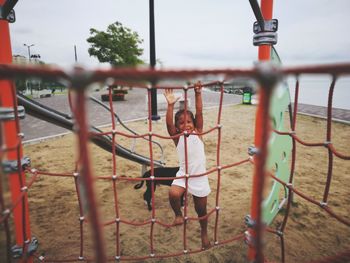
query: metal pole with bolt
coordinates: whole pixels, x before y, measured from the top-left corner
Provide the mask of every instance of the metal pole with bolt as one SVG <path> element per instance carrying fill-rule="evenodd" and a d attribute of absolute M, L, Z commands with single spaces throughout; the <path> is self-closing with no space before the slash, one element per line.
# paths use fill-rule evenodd
<path fill-rule="evenodd" d="M 150 38 L 150 66 L 153 70 L 154 69 L 156 65 L 156 59 L 155 38 L 155 29 L 154 8 L 154 0 L 149 0 L 149 18 Z M 158 115 L 157 106 L 157 90 L 158 89 L 154 88 L 155 83 L 153 82 L 152 81 L 151 98 L 151 103 L 152 101 L 151 108 L 151 116 L 152 120 L 159 120 L 160 116 Z"/>

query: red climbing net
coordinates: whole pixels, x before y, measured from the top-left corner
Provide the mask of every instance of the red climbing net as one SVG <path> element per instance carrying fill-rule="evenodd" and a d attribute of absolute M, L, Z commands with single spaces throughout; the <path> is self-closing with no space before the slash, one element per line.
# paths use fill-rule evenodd
<path fill-rule="evenodd" d="M 333 158 L 337 157 L 344 160 L 350 160 L 350 156 L 337 151 L 333 145 L 331 133 L 332 123 L 332 106 L 333 92 L 337 77 L 343 74 L 350 74 L 350 64 L 329 66 L 279 69 L 273 67 L 263 68 L 258 67 L 251 70 L 169 70 L 121 69 L 88 71 L 78 68 L 71 72 L 56 69 L 7 65 L 0 65 L 0 78 L 9 80 L 17 76 L 27 77 L 32 76 L 54 79 L 65 79 L 75 93 L 70 102 L 75 119 L 75 130 L 78 140 L 77 146 L 79 155 L 76 167 L 72 173 L 55 173 L 45 172 L 26 166 L 25 172 L 32 175 L 27 183 L 24 178 L 24 172 L 21 164 L 22 160 L 21 138 L 17 108 L 15 87 L 11 85 L 11 95 L 14 115 L 13 119 L 14 127 L 8 127 L 10 120 L 2 119 L 3 127 L 0 131 L 3 135 L 15 134 L 15 140 L 11 143 L 3 142 L 0 153 L 3 160 L 15 160 L 15 166 L 7 172 L 12 182 L 11 187 L 14 192 L 11 204 L 5 203 L 4 186 L 0 184 L 0 222 L 4 227 L 7 238 L 8 259 L 11 249 L 11 236 L 9 224 L 12 214 L 18 226 L 16 236 L 17 243 L 22 250 L 22 254 L 30 248 L 31 240 L 27 199 L 31 187 L 40 176 L 70 177 L 74 179 L 80 211 L 80 248 L 78 259 L 86 262 L 94 259 L 85 257 L 84 242 L 84 225 L 90 223 L 95 251 L 95 257 L 101 262 L 120 260 L 144 260 L 150 258 L 165 258 L 201 252 L 201 248 L 190 250 L 187 243 L 189 221 L 197 221 L 204 218 L 190 217 L 187 208 L 187 193 L 185 197 L 183 236 L 183 250 L 167 254 L 157 254 L 154 239 L 154 226 L 171 227 L 174 226 L 157 218 L 155 202 L 156 197 L 153 190 L 155 185 L 153 138 L 172 139 L 176 136 L 165 136 L 154 131 L 152 121 L 148 121 L 148 132 L 140 135 L 128 134 L 117 130 L 112 100 L 112 94 L 110 89 L 111 130 L 102 133 L 90 131 L 87 123 L 86 108 L 86 88 L 89 84 L 111 78 L 120 83 L 125 83 L 146 90 L 148 95 L 148 119 L 151 120 L 151 90 L 169 88 L 183 90 L 185 102 L 187 101 L 188 93 L 195 86 L 146 86 L 137 81 L 148 81 L 152 83 L 160 80 L 197 78 L 209 75 L 225 80 L 243 76 L 254 78 L 261 86 L 257 111 L 257 122 L 255 143 L 259 153 L 251 157 L 233 163 L 225 164 L 221 162 L 220 152 L 222 136 L 221 118 L 224 92 L 224 81 L 220 81 L 203 84 L 203 86 L 220 85 L 220 93 L 219 108 L 215 127 L 200 134 L 204 136 L 216 131 L 217 137 L 216 165 L 203 174 L 191 175 L 196 176 L 210 175 L 217 177 L 217 188 L 214 208 L 209 210 L 205 218 L 215 217 L 214 237 L 215 247 L 245 238 L 252 251 L 257 262 L 264 262 L 262 238 L 265 233 L 274 233 L 280 238 L 281 250 L 281 261 L 285 262 L 284 234 L 291 205 L 293 193 L 320 207 L 332 217 L 345 225 L 350 226 L 349 220 L 338 215 L 327 205 L 332 176 Z M 298 76 L 305 73 L 322 74 L 331 74 L 333 79 L 329 92 L 326 142 L 310 143 L 304 141 L 297 135 L 296 126 L 298 104 L 299 80 L 296 83 L 291 132 L 269 131 L 269 124 L 269 107 L 272 88 L 281 76 L 293 75 Z M 242 233 L 222 241 L 218 235 L 220 212 L 220 192 L 222 171 L 246 163 L 254 164 L 253 188 L 251 213 L 254 224 L 250 226 L 248 236 Z M 293 184 L 293 177 L 295 166 L 297 142 L 306 146 L 325 147 L 328 152 L 328 174 L 322 201 L 317 201 L 298 190 Z M 90 139 L 107 135 L 112 137 L 112 170 L 110 176 L 97 177 L 98 180 L 108 180 L 112 182 L 114 201 L 114 219 L 102 223 L 97 210 L 96 194 L 94 190 L 95 178 L 92 173 L 91 160 L 87 143 Z M 151 178 L 136 178 L 121 176 L 117 174 L 116 147 L 118 136 L 149 139 L 149 154 L 151 170 Z M 119 199 L 117 187 L 118 182 L 125 181 L 151 181 L 152 189 L 152 210 L 150 218 L 142 222 L 135 222 L 121 215 L 119 208 Z M 267 174 L 290 190 L 283 223 L 276 229 L 266 228 L 262 221 L 262 209 L 264 180 Z M 275 132 L 284 136 L 291 136 L 293 143 L 290 182 L 284 182 L 266 170 L 266 165 L 268 140 L 271 132 Z M 122 224 L 138 227 L 149 225 L 149 255 L 124 256 L 121 252 L 121 241 L 120 228 Z M 115 225 L 115 256 L 107 256 L 105 251 L 102 227 Z M 325 259 L 321 262 L 339 262 L 350 259 L 350 252 L 346 251 Z M 34 254 L 35 257 L 41 261 L 71 262 L 76 261 L 77 257 L 62 260 Z M 163 177 L 156 180 L 170 180 L 174 179 Z M 187 148 L 184 156 L 187 161 Z M 189 177 L 184 176 L 187 183 Z M 185 103 L 185 110 L 189 106 Z"/>

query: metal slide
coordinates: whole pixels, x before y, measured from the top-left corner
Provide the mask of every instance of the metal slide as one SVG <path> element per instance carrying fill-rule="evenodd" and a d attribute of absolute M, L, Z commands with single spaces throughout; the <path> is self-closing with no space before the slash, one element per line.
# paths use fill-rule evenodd
<path fill-rule="evenodd" d="M 18 93 L 17 96 L 18 104 L 24 106 L 26 113 L 32 116 L 45 121 L 72 131 L 74 123 L 73 122 L 69 115 L 65 114 L 41 104 L 23 95 Z M 115 150 L 117 155 L 129 160 L 136 162 L 142 165 L 150 166 L 151 162 L 149 158 L 139 154 L 132 152 L 120 145 L 116 144 Z M 93 143 L 107 151 L 112 152 L 112 138 L 106 134 L 102 136 L 92 136 L 91 139 Z M 90 127 L 90 132 L 101 133 L 102 131 L 93 126 Z M 154 160 L 155 167 L 162 167 L 164 166 L 162 162 L 157 160 Z"/>
<path fill-rule="evenodd" d="M 114 111 L 113 113 L 114 117 L 115 117 L 120 125 L 125 129 L 134 135 L 140 135 L 125 125 L 124 123 Z M 97 99 L 92 96 L 89 96 L 90 100 L 91 100 L 96 103 L 100 106 L 102 107 L 110 113 L 111 113 L 111 109 L 108 107 L 103 103 Z M 164 152 L 162 147 L 161 144 L 155 141 L 151 140 L 152 143 L 159 147 L 159 149 L 161 152 L 161 162 L 164 163 Z M 151 141 L 147 138 L 143 138 L 143 137 L 141 138 L 147 141 Z M 136 140 L 136 138 L 134 138 L 134 143 Z M 135 143 L 134 144 L 135 146 Z"/>

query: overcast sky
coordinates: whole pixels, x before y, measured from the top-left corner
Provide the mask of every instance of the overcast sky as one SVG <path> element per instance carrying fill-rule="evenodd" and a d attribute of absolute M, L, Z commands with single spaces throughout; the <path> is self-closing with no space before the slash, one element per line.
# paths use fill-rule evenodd
<path fill-rule="evenodd" d="M 252 27 L 255 19 L 248 0 L 154 0 L 155 4 L 156 56 L 167 67 L 199 67 L 203 68 L 234 67 L 250 67 L 257 58 L 257 48 L 252 45 L 253 34 Z M 57 64 L 65 67 L 74 65 L 74 45 L 77 46 L 78 62 L 88 67 L 101 67 L 96 58 L 89 57 L 87 50 L 89 46 L 86 40 L 89 36 L 89 29 L 106 30 L 107 26 L 117 21 L 137 32 L 144 41 L 142 45 L 144 49 L 143 60 L 149 61 L 149 0 L 100 0 L 96 1 L 86 0 L 19 0 L 15 7 L 17 21 L 10 26 L 12 49 L 13 54 L 28 56 L 28 50 L 23 44 L 35 44 L 31 49 L 31 54 L 39 54 L 44 62 Z M 350 36 L 349 32 L 350 18 L 350 0 L 275 0 L 273 15 L 279 20 L 278 41 L 276 47 L 285 65 L 345 62 L 350 62 Z"/>

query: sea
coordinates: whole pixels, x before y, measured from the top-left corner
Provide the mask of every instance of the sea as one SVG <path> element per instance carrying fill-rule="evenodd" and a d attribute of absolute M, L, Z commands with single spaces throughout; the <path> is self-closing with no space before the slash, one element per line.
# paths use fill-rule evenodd
<path fill-rule="evenodd" d="M 309 75 L 311 76 L 300 77 L 299 82 L 299 97 L 298 102 L 300 103 L 321 106 L 327 107 L 328 103 L 328 99 L 329 89 L 332 79 L 329 77 L 324 77 Z M 333 95 L 333 108 L 337 108 L 350 110 L 350 77 L 339 77 L 336 82 Z M 286 79 L 290 90 L 291 100 L 294 103 L 295 82 L 295 78 L 293 79 Z"/>

